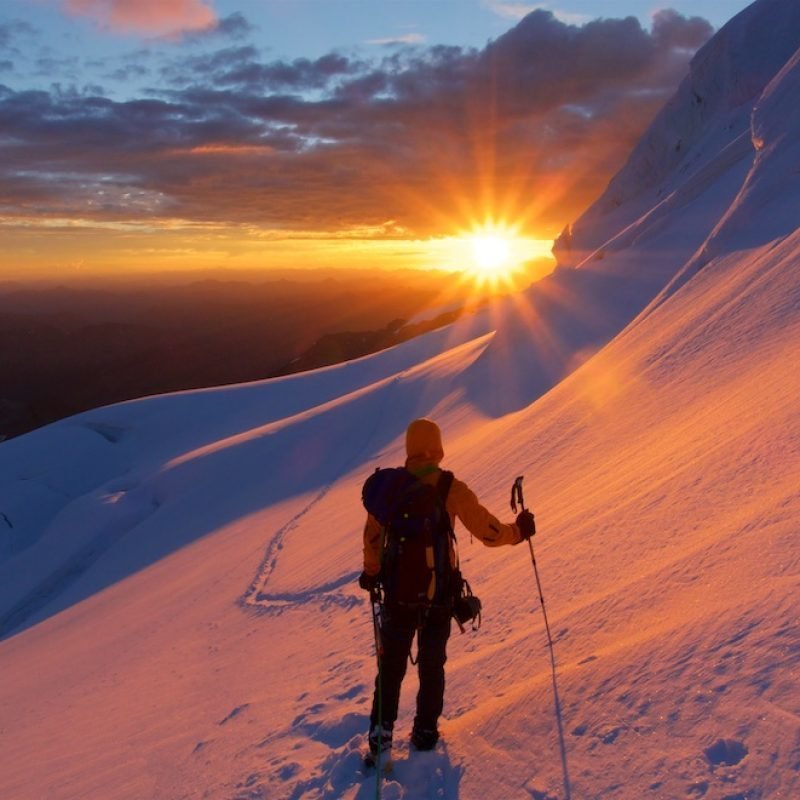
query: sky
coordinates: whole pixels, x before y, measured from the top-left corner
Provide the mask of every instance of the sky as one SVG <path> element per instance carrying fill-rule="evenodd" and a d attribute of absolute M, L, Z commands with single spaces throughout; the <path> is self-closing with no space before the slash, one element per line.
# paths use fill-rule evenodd
<path fill-rule="evenodd" d="M 558 4 L 463 0 L 414 1 L 315 0 L 4 0 L 0 13 L 0 278 L 196 268 L 360 267 L 458 267 L 470 257 L 463 244 L 476 234 L 507 239 L 513 261 L 547 254 L 552 238 L 600 193 L 655 114 L 685 76 L 690 58 L 718 27 L 748 4 L 742 0 L 675 0 L 669 9 L 638 0 L 566 0 Z"/>

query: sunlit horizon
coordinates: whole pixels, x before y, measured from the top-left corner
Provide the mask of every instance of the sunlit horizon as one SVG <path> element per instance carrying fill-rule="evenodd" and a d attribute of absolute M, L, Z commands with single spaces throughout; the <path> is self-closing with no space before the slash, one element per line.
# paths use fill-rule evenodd
<path fill-rule="evenodd" d="M 280 29 L 257 23 L 266 9 L 224 14 L 217 0 L 204 0 L 201 17 L 186 15 L 187 7 L 156 2 L 61 4 L 58 9 L 9 0 L 19 21 L 6 29 L 4 70 L 0 109 L 4 125 L 0 190 L 0 280 L 213 269 L 445 269 L 486 287 L 501 287 L 533 261 L 552 262 L 552 240 L 592 204 L 685 74 L 693 52 L 710 38 L 714 25 L 706 19 L 640 8 L 641 18 L 562 15 L 541 7 L 490 7 L 476 1 L 460 13 L 482 19 L 480 40 L 441 45 L 449 24 L 412 43 L 374 29 L 345 49 L 331 41 L 315 53 L 301 36 L 291 57 L 270 42 Z M 366 27 L 386 24 L 388 11 L 378 3 L 359 20 Z M 413 11 L 420 25 L 449 16 L 422 5 Z M 45 52 L 59 71 L 45 70 L 35 54 Z M 287 5 L 283 26 L 298 22 Z M 336 36 L 354 36 L 350 21 Z"/>
<path fill-rule="evenodd" d="M 503 284 L 505 276 L 525 270 L 525 265 L 536 261 L 536 276 L 548 273 L 547 263 L 555 264 L 552 254 L 553 239 L 528 236 L 510 227 L 464 229 L 453 234 L 423 238 L 402 238 L 385 234 L 384 229 L 336 234 L 310 231 L 264 231 L 253 227 L 212 224 L 149 225 L 120 222 L 100 228 L 89 221 L 61 220 L 27 226 L 16 224 L 4 250 L 5 259 L 0 272 L 0 280 L 14 281 L 211 270 L 248 271 L 268 275 L 270 271 L 355 269 L 388 271 L 405 269 L 438 270 L 463 274 L 480 283 Z M 493 242 L 506 250 L 501 264 L 492 264 L 490 255 L 484 266 L 476 261 L 476 242 L 482 240 L 484 249 Z"/>

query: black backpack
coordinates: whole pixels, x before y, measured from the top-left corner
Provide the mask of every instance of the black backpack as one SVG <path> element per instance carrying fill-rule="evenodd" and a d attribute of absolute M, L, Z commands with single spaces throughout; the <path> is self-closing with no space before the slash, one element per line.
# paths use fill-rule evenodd
<path fill-rule="evenodd" d="M 462 580 L 458 570 L 451 562 L 451 549 L 455 551 L 455 536 L 446 507 L 446 500 L 453 478 L 452 472 L 442 471 L 437 485 L 426 484 L 404 468 L 377 469 L 367 480 L 362 490 L 362 500 L 366 509 L 384 528 L 384 535 L 381 577 L 387 603 L 415 607 L 439 606 L 450 608 L 461 593 Z"/>

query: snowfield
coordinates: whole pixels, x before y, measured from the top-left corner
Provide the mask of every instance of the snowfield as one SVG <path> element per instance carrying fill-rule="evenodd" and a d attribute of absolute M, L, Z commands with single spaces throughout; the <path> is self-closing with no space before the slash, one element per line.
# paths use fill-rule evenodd
<path fill-rule="evenodd" d="M 800 376 L 800 6 L 793 0 L 759 0 L 720 31 L 694 58 L 692 73 L 604 195 L 559 243 L 560 269 L 530 289 L 447 328 L 357 361 L 287 378 L 144 399 L 89 412 L 0 444 L 0 797 L 16 800 L 200 800 L 285 800 L 375 797 L 375 781 L 358 773 L 375 670 L 370 609 L 355 581 L 361 568 L 361 482 L 376 466 L 402 463 L 404 427 L 416 416 L 429 415 L 443 428 L 447 465 L 507 522 L 511 481 L 520 474 L 537 519 L 536 555 L 555 644 L 560 720 L 556 716 L 550 658 L 529 553 L 524 547 L 486 549 L 458 530 L 463 571 L 484 603 L 483 628 L 450 639 L 442 744 L 432 753 L 409 753 L 407 743 L 417 682 L 411 670 L 404 685 L 394 774 L 383 783 L 383 798 L 489 800 L 614 799 L 797 800 L 800 796 Z M 699 117 L 693 90 L 710 105 Z"/>

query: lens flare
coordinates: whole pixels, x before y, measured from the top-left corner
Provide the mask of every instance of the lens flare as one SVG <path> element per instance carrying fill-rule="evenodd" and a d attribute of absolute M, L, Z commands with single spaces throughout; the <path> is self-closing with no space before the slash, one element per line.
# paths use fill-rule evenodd
<path fill-rule="evenodd" d="M 463 234 L 462 239 L 467 246 L 467 256 L 462 268 L 478 285 L 499 288 L 512 286 L 514 276 L 522 267 L 523 262 L 531 257 L 527 252 L 528 248 L 525 240 L 513 226 L 496 223 L 484 223 Z"/>
<path fill-rule="evenodd" d="M 510 243 L 508 239 L 497 235 L 477 235 L 472 238 L 472 257 L 476 269 L 488 276 L 494 275 L 502 271 L 509 261 L 510 249 Z"/>

